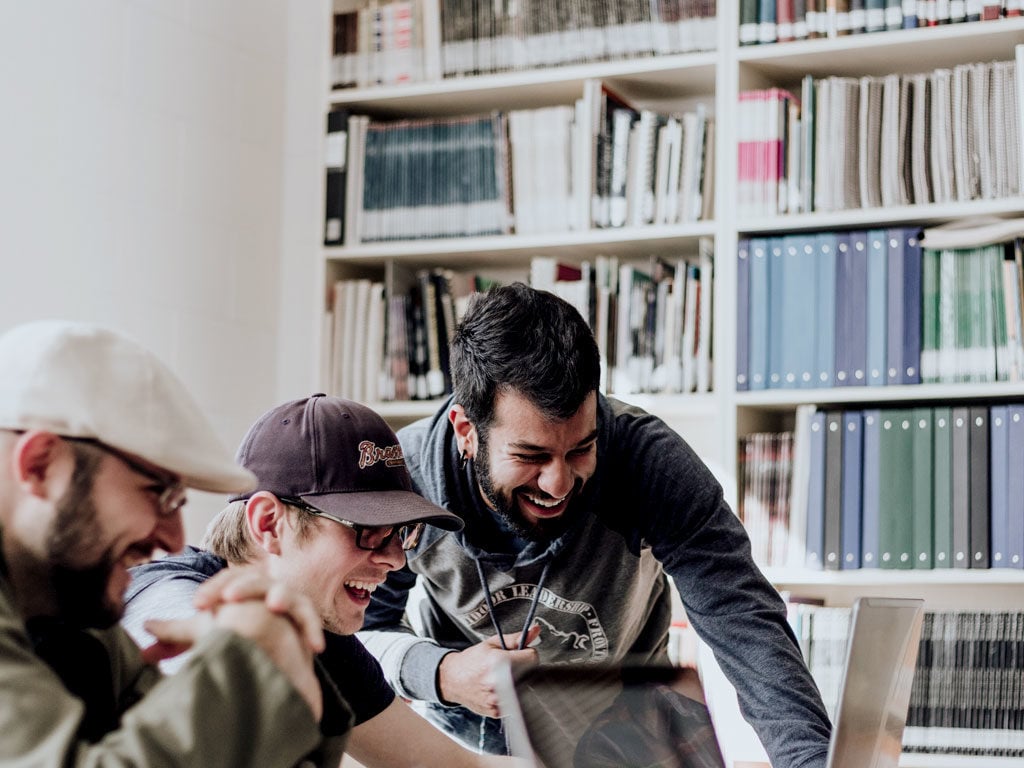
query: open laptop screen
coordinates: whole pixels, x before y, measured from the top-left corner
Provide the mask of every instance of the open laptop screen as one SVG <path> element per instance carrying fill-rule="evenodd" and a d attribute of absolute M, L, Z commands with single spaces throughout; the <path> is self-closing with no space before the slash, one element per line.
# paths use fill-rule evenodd
<path fill-rule="evenodd" d="M 854 603 L 843 681 L 829 752 L 828 768 L 896 768 L 900 756 L 923 620 L 923 600 L 864 597 Z"/>
<path fill-rule="evenodd" d="M 620 768 L 624 766 L 649 766 L 653 768 L 720 768 L 724 765 L 695 671 L 667 666 L 588 665 L 541 665 L 518 672 L 513 682 L 510 673 L 499 690 L 512 754 L 547 768 Z"/>

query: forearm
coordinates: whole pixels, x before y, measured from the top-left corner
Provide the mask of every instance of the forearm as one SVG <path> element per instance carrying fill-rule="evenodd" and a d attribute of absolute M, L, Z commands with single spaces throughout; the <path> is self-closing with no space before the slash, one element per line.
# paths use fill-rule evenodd
<path fill-rule="evenodd" d="M 408 699 L 439 703 L 443 703 L 438 686 L 438 668 L 441 661 L 452 650 L 441 647 L 433 641 L 419 637 L 406 631 L 392 630 L 364 630 L 358 633 L 359 638 L 370 652 L 378 659 L 388 682 L 400 696 Z"/>
<path fill-rule="evenodd" d="M 158 755 L 181 755 L 183 765 L 207 765 L 238 766 L 260 765 L 293 766 L 316 751 L 321 742 L 320 728 L 304 699 L 265 653 L 253 643 L 231 632 L 219 630 L 200 642 L 193 657 L 175 676 L 164 679 L 122 717 L 122 728 L 103 741 L 122 747 L 135 747 L 145 751 L 133 764 L 156 764 Z M 248 728 L 250 723 L 265 723 L 268 727 Z"/>

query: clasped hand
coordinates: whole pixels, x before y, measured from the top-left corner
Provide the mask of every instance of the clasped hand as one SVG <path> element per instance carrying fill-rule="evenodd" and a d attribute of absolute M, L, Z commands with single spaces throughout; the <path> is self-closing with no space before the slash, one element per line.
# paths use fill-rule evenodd
<path fill-rule="evenodd" d="M 152 664 L 185 651 L 215 628 L 225 628 L 249 639 L 261 648 L 289 679 L 306 701 L 318 722 L 322 714 L 321 690 L 313 670 L 313 655 L 323 650 L 325 642 L 320 618 L 308 598 L 271 579 L 259 566 L 231 567 L 219 572 L 197 590 L 193 601 L 199 613 L 186 619 L 148 620 L 144 628 L 156 637 L 156 642 L 143 651 L 144 660 Z"/>

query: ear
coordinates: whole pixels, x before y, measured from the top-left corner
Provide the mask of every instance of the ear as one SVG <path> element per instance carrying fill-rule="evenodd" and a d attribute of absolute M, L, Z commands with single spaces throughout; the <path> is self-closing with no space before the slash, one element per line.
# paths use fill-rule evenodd
<path fill-rule="evenodd" d="M 74 457 L 70 447 L 58 436 L 47 431 L 35 430 L 21 434 L 15 442 L 11 457 L 11 467 L 15 480 L 25 493 L 41 498 L 57 498 L 63 493 L 74 467 Z"/>
<path fill-rule="evenodd" d="M 464 408 L 460 405 L 454 403 L 448 413 L 449 420 L 453 427 L 460 454 L 467 458 L 473 458 L 476 454 L 478 437 L 476 428 L 466 415 Z"/>
<path fill-rule="evenodd" d="M 286 523 L 287 507 L 273 494 L 265 491 L 261 491 L 254 494 L 247 502 L 245 511 L 248 530 L 250 535 L 259 548 L 268 554 L 277 555 L 281 554 L 281 536 Z"/>

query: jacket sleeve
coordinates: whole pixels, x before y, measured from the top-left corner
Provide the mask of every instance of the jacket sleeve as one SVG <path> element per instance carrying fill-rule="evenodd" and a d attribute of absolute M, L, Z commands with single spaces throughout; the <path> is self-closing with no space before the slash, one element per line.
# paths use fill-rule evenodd
<path fill-rule="evenodd" d="M 324 739 L 305 701 L 265 654 L 249 641 L 229 631 L 215 631 L 202 640 L 195 655 L 177 676 L 162 679 L 154 667 L 143 664 L 137 648 L 119 628 L 109 631 L 103 639 L 111 650 L 112 682 L 126 708 L 119 727 L 94 744 L 81 740 L 76 734 L 84 712 L 84 703 L 70 693 L 47 665 L 35 656 L 21 622 L 0 595 L 0 764 L 62 767 L 162 765 L 275 766 L 287 768 L 309 758 L 317 764 L 337 766 L 345 742 L 341 736 Z"/>
<path fill-rule="evenodd" d="M 384 583 L 375 590 L 371 603 L 366 612 L 363 629 L 356 635 L 380 663 L 387 681 L 398 694 L 408 699 L 442 703 L 437 683 L 439 662 L 451 650 L 442 647 L 432 640 L 418 636 L 406 619 L 405 614 L 409 593 L 415 583 L 416 575 L 406 568 L 391 572 Z"/>
<path fill-rule="evenodd" d="M 691 624 L 710 649 L 737 692 L 741 712 L 757 732 L 775 768 L 822 768 L 825 763 L 831 726 L 815 684 L 803 660 L 787 617 L 784 603 L 753 562 L 749 540 L 739 520 L 724 501 L 721 488 L 709 470 L 678 435 L 656 417 L 632 415 L 615 418 L 611 475 L 601 479 L 607 493 L 622 493 L 612 508 L 643 511 L 638 529 L 622 531 L 636 543 L 646 542 L 676 585 Z"/>

